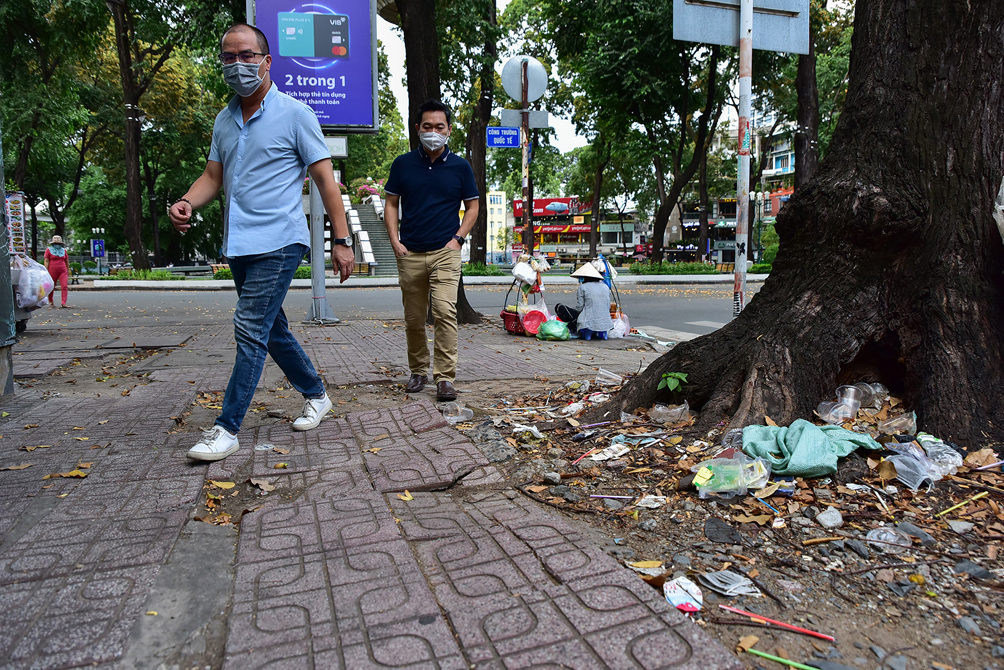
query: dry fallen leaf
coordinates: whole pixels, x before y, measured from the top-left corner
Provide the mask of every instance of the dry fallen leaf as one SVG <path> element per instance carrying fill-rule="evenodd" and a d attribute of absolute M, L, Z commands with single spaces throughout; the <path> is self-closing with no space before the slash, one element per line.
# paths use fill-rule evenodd
<path fill-rule="evenodd" d="M 75 469 L 69 472 L 61 473 L 54 473 L 44 476 L 43 479 L 60 478 L 83 478 L 87 476 L 87 473 L 82 471 L 83 470 Z"/>
<path fill-rule="evenodd" d="M 572 426 L 577 428 L 580 424 L 580 422 L 574 419 L 569 417 L 568 419 L 567 417 L 567 422 Z"/>
<path fill-rule="evenodd" d="M 74 440 L 81 441 L 88 441 L 89 439 L 89 437 L 75 437 Z"/>
<path fill-rule="evenodd" d="M 684 439 L 680 436 L 673 436 L 668 439 L 669 443 L 673 445 L 679 444 Z"/>
<path fill-rule="evenodd" d="M 765 498 L 769 497 L 775 493 L 780 486 L 780 482 L 773 482 L 768 486 L 762 489 L 751 492 L 754 497 L 759 498 Z"/>
<path fill-rule="evenodd" d="M 868 457 L 867 462 L 868 468 L 871 470 L 875 470 L 878 466 L 880 461 L 879 460 Z"/>
<path fill-rule="evenodd" d="M 279 447 L 273 447 L 272 450 L 273 451 L 280 454 L 285 455 L 290 453 L 290 449 L 287 449 Z"/>
<path fill-rule="evenodd" d="M 536 485 L 527 487 L 527 490 L 533 493 L 540 493 L 547 490 L 549 487 L 546 485 Z"/>
<path fill-rule="evenodd" d="M 25 430 L 30 429 L 38 427 L 38 424 L 26 424 L 24 427 Z"/>
<path fill-rule="evenodd" d="M 748 635 L 740 638 L 737 647 L 737 651 L 747 651 L 751 648 L 756 645 L 759 640 L 758 636 L 752 635 Z"/>
<path fill-rule="evenodd" d="M 77 468 L 80 469 L 86 469 L 90 468 L 93 464 L 93 462 L 78 462 Z"/>
<path fill-rule="evenodd" d="M 35 446 L 23 446 L 19 449 L 29 452 L 31 452 L 37 449 L 51 448 L 51 445 L 39 445 Z"/>
<path fill-rule="evenodd" d="M 770 426 L 777 427 L 778 424 L 772 419 L 768 416 L 765 415 L 765 422 L 767 426 Z"/>
<path fill-rule="evenodd" d="M 378 447 L 374 447 L 372 448 L 363 450 L 366 452 L 373 453 L 375 453 L 374 454 L 383 449 Z"/>
<path fill-rule="evenodd" d="M 14 466 L 9 466 L 0 468 L 0 471 L 13 470 L 22 470 L 32 466 L 32 464 L 25 463 L 27 464 L 22 464 Z"/>
<path fill-rule="evenodd" d="M 230 489 L 235 486 L 235 482 L 219 481 L 209 480 L 209 483 L 221 489 Z"/>
<path fill-rule="evenodd" d="M 159 612 L 152 610 L 145 612 L 146 615 L 151 616 L 157 616 Z"/>
<path fill-rule="evenodd" d="M 658 568 L 663 565 L 663 561 L 638 561 L 630 564 L 632 567 L 644 569 L 651 568 Z"/>
<path fill-rule="evenodd" d="M 645 467 L 640 468 L 625 469 L 625 474 L 635 474 L 640 473 L 651 472 L 653 468 Z"/>
<path fill-rule="evenodd" d="M 403 494 L 397 494 L 398 498 L 404 501 L 409 501 L 414 500 L 414 498 L 407 489 Z"/>
<path fill-rule="evenodd" d="M 765 514 L 763 515 L 749 516 L 745 515 L 741 515 L 734 517 L 734 520 L 739 523 L 755 523 L 762 526 L 773 518 L 772 515 Z"/>
<path fill-rule="evenodd" d="M 878 470 L 878 474 L 881 480 L 885 482 L 896 478 L 897 474 L 895 465 L 891 461 L 883 460 L 879 465 Z"/>
<path fill-rule="evenodd" d="M 104 421 L 99 421 L 97 425 L 103 425 L 109 422 L 107 421 L 109 420 L 102 420 Z"/>
<path fill-rule="evenodd" d="M 971 468 L 975 468 L 980 467 L 994 463 L 1000 460 L 991 448 L 985 448 L 969 454 L 964 460 L 964 463 Z"/>
<path fill-rule="evenodd" d="M 276 487 L 268 482 L 268 480 L 262 479 L 255 479 L 250 479 L 251 484 L 258 486 L 262 490 L 268 492 L 273 491 Z"/>

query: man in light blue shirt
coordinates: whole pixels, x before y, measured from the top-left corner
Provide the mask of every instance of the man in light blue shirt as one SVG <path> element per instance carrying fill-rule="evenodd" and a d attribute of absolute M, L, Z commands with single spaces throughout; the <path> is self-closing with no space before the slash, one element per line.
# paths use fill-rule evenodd
<path fill-rule="evenodd" d="M 307 171 L 317 185 L 334 229 L 332 260 L 344 282 L 355 266 L 343 204 L 319 123 L 311 108 L 279 91 L 270 79 L 271 58 L 265 35 L 252 26 L 237 23 L 222 36 L 220 57 L 225 81 L 237 94 L 215 120 L 209 159 L 204 172 L 169 212 L 174 227 L 184 234 L 193 211 L 213 200 L 222 186 L 225 196 L 223 253 L 228 259 L 239 298 L 234 317 L 237 350 L 234 368 L 227 388 L 220 416 L 187 455 L 194 460 L 213 461 L 222 459 L 239 450 L 237 435 L 262 372 L 266 354 L 271 355 L 292 385 L 305 399 L 302 415 L 293 422 L 293 431 L 315 428 L 332 406 L 319 375 L 290 331 L 282 305 L 294 273 L 309 247 L 309 233 L 300 195 Z"/>

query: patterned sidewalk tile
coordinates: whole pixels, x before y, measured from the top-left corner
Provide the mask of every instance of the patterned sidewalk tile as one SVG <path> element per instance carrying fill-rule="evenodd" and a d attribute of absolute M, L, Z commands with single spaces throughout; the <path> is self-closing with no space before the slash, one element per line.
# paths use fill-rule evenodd
<path fill-rule="evenodd" d="M 292 430 L 289 424 L 262 427 L 258 429 L 256 445 L 268 444 L 290 450 L 288 454 L 282 454 L 272 450 L 254 451 L 254 475 L 259 476 L 279 473 L 274 466 L 279 463 L 286 463 L 287 467 L 282 469 L 290 473 L 323 470 L 333 468 L 344 469 L 357 468 L 361 470 L 363 464 L 359 449 L 345 419 L 327 418 L 314 430 L 298 432 Z"/>
<path fill-rule="evenodd" d="M 352 413 L 347 417 L 350 426 L 360 445 L 364 448 L 375 446 L 377 441 L 392 438 L 405 437 L 447 426 L 446 421 L 432 403 L 424 400 L 410 401 L 397 408 Z"/>
<path fill-rule="evenodd" d="M 121 520 L 68 518 L 64 515 L 49 515 L 40 521 L 0 555 L 0 584 L 43 579 L 137 566 L 159 564 L 166 558 L 189 516 L 186 511 L 162 513 L 146 513 Z"/>
<path fill-rule="evenodd" d="M 461 342 L 459 348 L 459 356 L 457 370 L 457 381 L 462 382 L 481 380 L 506 379 L 526 379 L 538 376 L 546 377 L 554 374 L 552 370 L 522 361 L 496 350 L 469 342 Z"/>
<path fill-rule="evenodd" d="M 239 448 L 237 452 L 220 461 L 210 462 L 206 475 L 206 479 L 219 480 L 230 480 L 236 472 L 252 460 L 254 456 L 254 446 L 256 442 L 257 428 L 243 428 L 237 435 Z M 198 433 L 179 433 L 169 442 L 169 446 L 182 457 L 187 460 L 187 452 L 202 436 Z M 191 463 L 198 463 L 193 461 L 187 461 Z"/>
<path fill-rule="evenodd" d="M 84 666 L 91 667 L 112 663 L 122 656 L 133 622 L 139 616 L 159 567 L 145 566 L 24 583 L 0 585 L 0 658 L 8 659 L 5 668 L 28 668 L 43 670 Z"/>
<path fill-rule="evenodd" d="M 315 504 L 315 511 L 321 534 L 321 540 L 325 550 L 340 550 L 347 547 L 354 547 L 392 542 L 401 539 L 401 532 L 383 497 L 376 492 L 364 493 L 360 492 L 350 497 L 339 498 L 331 498 Z"/>
<path fill-rule="evenodd" d="M 318 473 L 303 473 L 299 476 L 304 477 L 306 488 L 303 499 L 308 501 L 321 502 L 331 499 L 338 500 L 366 494 L 375 491 L 367 474 L 360 461 L 360 466 L 328 469 Z M 291 483 L 295 475 L 290 477 Z M 311 482 L 307 486 L 306 481 Z"/>
<path fill-rule="evenodd" d="M 459 477 L 488 464 L 487 460 L 472 442 L 452 428 L 441 428 L 428 431 L 421 434 L 379 441 L 387 446 L 375 453 L 364 450 L 363 455 L 375 486 L 379 491 L 390 492 L 407 490 L 420 491 L 443 489 L 454 483 Z"/>
<path fill-rule="evenodd" d="M 321 549 L 320 531 L 317 525 L 316 511 L 312 503 L 302 502 L 268 505 L 250 514 L 245 514 L 242 520 L 238 548 L 238 564 L 267 561 L 292 556 L 302 556 L 313 553 L 319 553 Z"/>

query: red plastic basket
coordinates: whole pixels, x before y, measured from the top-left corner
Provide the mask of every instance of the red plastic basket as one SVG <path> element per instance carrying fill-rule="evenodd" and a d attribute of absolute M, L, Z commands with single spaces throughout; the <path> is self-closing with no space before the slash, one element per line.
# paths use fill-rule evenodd
<path fill-rule="evenodd" d="M 526 335 L 526 332 L 517 313 L 509 312 L 504 310 L 500 313 L 504 323 L 505 330 L 509 333 L 515 335 Z"/>
<path fill-rule="evenodd" d="M 536 335 L 539 329 L 540 325 L 544 323 L 547 319 L 547 315 L 539 310 L 533 309 L 526 312 L 523 316 L 523 327 L 528 335 Z"/>

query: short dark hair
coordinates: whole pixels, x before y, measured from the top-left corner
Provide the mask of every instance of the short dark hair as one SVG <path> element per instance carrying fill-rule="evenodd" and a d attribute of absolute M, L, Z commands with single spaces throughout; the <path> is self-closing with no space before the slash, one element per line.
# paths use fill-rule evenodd
<path fill-rule="evenodd" d="M 429 112 L 444 112 L 448 125 L 452 125 L 452 115 L 450 110 L 445 104 L 438 100 L 432 99 L 423 103 L 418 107 L 415 119 L 415 124 L 420 126 L 424 113 Z"/>
<path fill-rule="evenodd" d="M 220 43 L 222 52 L 222 43 L 226 36 L 232 32 L 239 31 L 250 31 L 255 35 L 258 46 L 259 52 L 266 55 L 270 54 L 269 47 L 265 34 L 260 30 L 254 26 L 244 23 L 235 23 L 222 35 Z"/>

